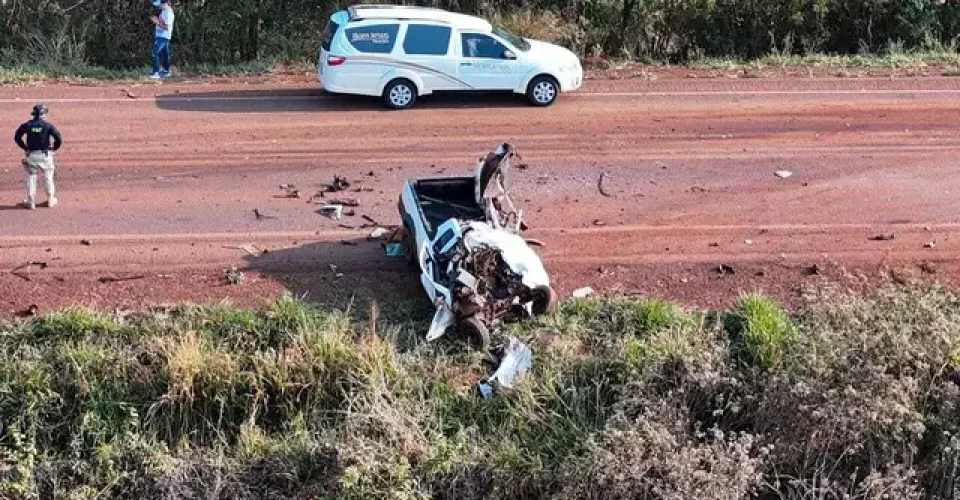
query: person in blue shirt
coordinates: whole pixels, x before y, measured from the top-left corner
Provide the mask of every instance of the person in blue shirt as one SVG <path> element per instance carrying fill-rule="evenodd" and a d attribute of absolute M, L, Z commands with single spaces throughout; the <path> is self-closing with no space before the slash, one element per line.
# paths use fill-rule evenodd
<path fill-rule="evenodd" d="M 32 210 L 36 207 L 35 201 L 37 186 L 37 177 L 40 172 L 44 173 L 47 196 L 47 206 L 53 208 L 57 203 L 54 182 L 55 165 L 53 151 L 60 149 L 62 142 L 61 135 L 55 126 L 42 118 L 49 112 L 44 104 L 38 104 L 33 107 L 31 120 L 22 124 L 15 132 L 14 141 L 26 153 L 22 163 L 27 172 L 28 196 L 22 205 Z"/>
<path fill-rule="evenodd" d="M 170 43 L 172 36 L 175 16 L 169 0 L 153 0 L 153 6 L 160 9 L 160 14 L 151 18 L 152 21 L 155 26 L 155 34 L 152 52 L 152 70 L 151 79 L 167 78 L 171 76 L 171 58 Z"/>

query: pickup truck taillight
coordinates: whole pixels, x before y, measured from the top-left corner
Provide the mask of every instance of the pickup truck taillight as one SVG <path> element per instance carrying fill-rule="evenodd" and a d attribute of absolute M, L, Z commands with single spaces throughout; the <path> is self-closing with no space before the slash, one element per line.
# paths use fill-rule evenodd
<path fill-rule="evenodd" d="M 335 56 L 331 55 L 327 57 L 327 64 L 330 66 L 337 66 L 341 65 L 346 62 L 346 58 L 341 56 Z"/>

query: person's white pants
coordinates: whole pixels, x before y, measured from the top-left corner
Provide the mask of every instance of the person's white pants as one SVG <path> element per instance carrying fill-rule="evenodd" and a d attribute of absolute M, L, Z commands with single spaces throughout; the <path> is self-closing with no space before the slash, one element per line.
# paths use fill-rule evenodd
<path fill-rule="evenodd" d="M 34 151 L 27 154 L 23 161 L 23 165 L 27 173 L 27 181 L 28 195 L 25 203 L 32 205 L 35 203 L 37 187 L 37 179 L 39 173 L 43 172 L 48 204 L 51 207 L 57 203 L 55 189 L 54 177 L 55 169 L 54 154 L 50 152 Z"/>

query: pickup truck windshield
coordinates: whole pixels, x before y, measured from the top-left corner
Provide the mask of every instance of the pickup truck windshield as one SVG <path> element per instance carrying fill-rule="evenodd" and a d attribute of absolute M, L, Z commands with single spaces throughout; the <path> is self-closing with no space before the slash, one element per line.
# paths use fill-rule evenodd
<path fill-rule="evenodd" d="M 524 39 L 503 28 L 493 28 L 493 33 L 503 39 L 516 48 L 524 52 L 528 51 L 532 46 Z"/>

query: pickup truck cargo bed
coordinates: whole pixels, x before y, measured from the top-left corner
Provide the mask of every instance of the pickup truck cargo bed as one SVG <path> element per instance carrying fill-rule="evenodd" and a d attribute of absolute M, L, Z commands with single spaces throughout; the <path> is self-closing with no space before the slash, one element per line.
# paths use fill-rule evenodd
<path fill-rule="evenodd" d="M 453 177 L 449 178 L 425 179 L 414 181 L 413 190 L 420 208 L 427 223 L 427 230 L 431 238 L 439 225 L 452 218 L 480 221 L 484 220 L 485 215 L 483 210 L 477 203 L 475 197 L 475 179 L 471 177 Z"/>

